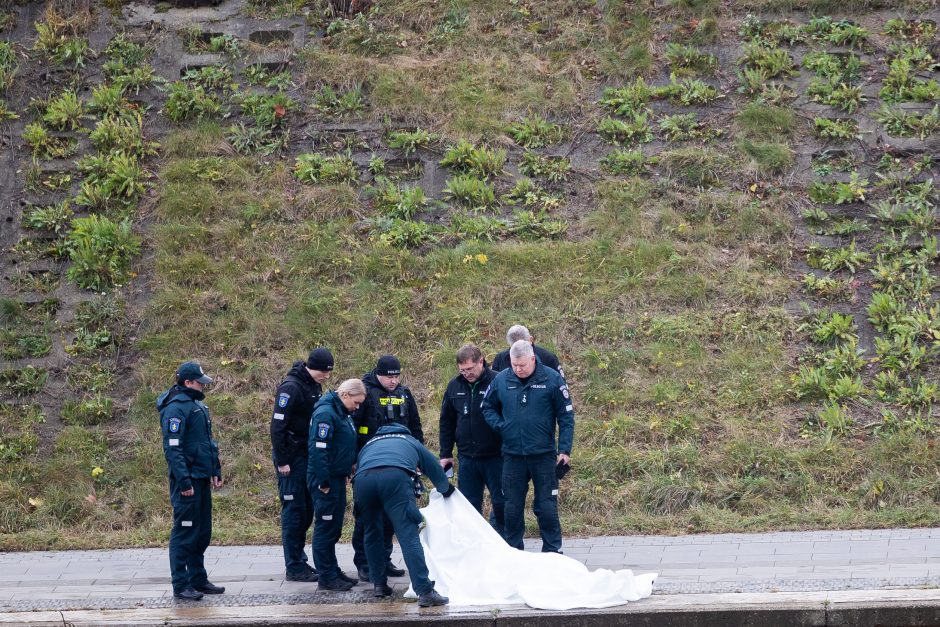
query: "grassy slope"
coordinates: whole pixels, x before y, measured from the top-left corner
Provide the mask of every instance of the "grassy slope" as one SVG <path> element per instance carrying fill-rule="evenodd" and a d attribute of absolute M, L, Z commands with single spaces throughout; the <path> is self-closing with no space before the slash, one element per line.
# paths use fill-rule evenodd
<path fill-rule="evenodd" d="M 436 442 L 437 402 L 453 370 L 452 353 L 463 341 L 476 341 L 491 355 L 503 347 L 503 331 L 512 322 L 524 321 L 564 362 L 578 412 L 574 472 L 562 490 L 561 514 L 566 532 L 581 534 L 937 524 L 937 459 L 930 439 L 906 429 L 874 439 L 861 432 L 850 438 L 798 437 L 808 406 L 795 405 L 788 387 L 801 337 L 785 306 L 792 294 L 793 205 L 800 192 L 783 187 L 762 195 L 749 193 L 739 174 L 770 189 L 780 182 L 723 140 L 713 164 L 725 182 L 705 192 L 683 182 L 697 174 L 685 160 L 664 164 L 657 177 L 608 179 L 586 166 L 565 190 L 573 207 L 568 236 L 560 241 L 468 242 L 401 251 L 363 234 L 359 220 L 375 211 L 353 188 L 302 186 L 290 175 L 291 159 L 230 157 L 218 125 L 185 126 L 165 139 L 154 225 L 148 230 L 152 297 L 142 313 L 137 371 L 141 392 L 123 423 L 99 429 L 68 428 L 59 435 L 39 512 L 24 504 L 32 487 L 13 492 L 5 514 L 22 516 L 1 542 L 7 547 L 124 545 L 161 542 L 168 532 L 169 514 L 153 399 L 180 360 L 196 356 L 219 381 L 209 393 L 228 483 L 216 504 L 216 539 L 221 542 L 276 542 L 279 536 L 267 433 L 271 391 L 288 364 L 315 344 L 329 345 L 338 359 L 335 380 L 362 374 L 382 352 L 397 352 L 419 402 L 430 443 Z M 378 30 L 364 46 L 356 32 L 335 37 L 331 46 L 315 44 L 303 54 L 306 85 L 365 83 L 369 88 L 369 117 L 428 127 L 450 138 L 501 141 L 504 124 L 532 110 L 565 122 L 573 136 L 594 127 L 598 86 L 657 66 L 665 25 L 616 2 L 601 15 L 592 3 L 473 3 L 473 11 L 452 13 L 432 2 L 396 2 L 373 20 Z M 761 125 L 733 119 L 744 103 L 735 99 L 719 120 L 734 140 L 766 133 Z M 74 481 L 96 465 L 104 467 L 96 505 L 81 500 L 92 480 Z M 679 23 L 708 16 L 712 7 L 696 5 L 668 12 Z M 768 138 L 787 145 L 805 131 L 791 119 Z M 465 20 L 454 34 L 440 33 L 453 14 Z M 570 195 L 574 188 L 590 200 L 582 207 Z"/>

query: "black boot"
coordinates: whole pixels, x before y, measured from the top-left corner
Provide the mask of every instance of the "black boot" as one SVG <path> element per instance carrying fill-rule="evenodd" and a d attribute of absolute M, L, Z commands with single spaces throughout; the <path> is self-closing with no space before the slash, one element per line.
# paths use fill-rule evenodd
<path fill-rule="evenodd" d="M 418 605 L 421 607 L 426 607 L 439 606 L 448 604 L 449 599 L 440 595 L 433 588 L 430 592 L 420 595 L 418 599 Z"/>
<path fill-rule="evenodd" d="M 394 590 L 386 584 L 374 584 L 374 598 L 386 598 L 391 596 L 394 594 Z"/>
<path fill-rule="evenodd" d="M 406 570 L 401 568 L 396 567 L 390 560 L 386 566 L 386 575 L 390 577 L 401 577 L 406 574 Z"/>
<path fill-rule="evenodd" d="M 174 593 L 174 597 L 179 599 L 195 601 L 201 600 L 204 596 L 203 593 L 197 591 L 191 587 L 188 587 Z"/>
<path fill-rule="evenodd" d="M 204 594 L 212 595 L 223 594 L 225 590 L 225 586 L 218 586 L 207 581 L 207 582 L 199 586 L 194 586 L 195 590 Z"/>

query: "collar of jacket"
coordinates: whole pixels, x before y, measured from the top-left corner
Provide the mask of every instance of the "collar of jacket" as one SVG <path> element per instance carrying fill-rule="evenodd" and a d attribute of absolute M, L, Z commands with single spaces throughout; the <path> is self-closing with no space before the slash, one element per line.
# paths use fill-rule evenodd
<path fill-rule="evenodd" d="M 348 417 L 354 413 L 346 408 L 341 399 L 336 391 L 330 391 L 323 397 L 328 399 L 333 405 L 335 409 L 339 412 L 341 416 Z"/>
<path fill-rule="evenodd" d="M 285 379 L 295 378 L 300 383 L 307 385 L 315 385 L 316 381 L 311 376 L 305 365 L 305 362 L 297 360 L 292 366 L 285 377 Z"/>
<path fill-rule="evenodd" d="M 546 380 L 548 377 L 546 370 L 547 367 L 543 365 L 540 359 L 536 355 L 536 368 L 527 380 L 525 384 L 523 384 L 520 378 L 516 375 L 514 370 L 510 367 L 507 377 L 507 381 L 513 382 L 520 385 L 529 385 L 536 382 L 540 382 Z"/>
<path fill-rule="evenodd" d="M 405 392 L 402 385 L 400 383 L 393 391 L 388 391 L 378 380 L 377 376 L 373 370 L 362 377 L 362 381 L 367 386 L 367 392 L 369 388 L 374 388 L 381 395 L 404 396 Z"/>
<path fill-rule="evenodd" d="M 472 383 L 466 380 L 466 379 L 461 373 L 457 377 L 464 385 L 471 386 L 482 383 L 489 383 L 494 378 L 496 373 L 490 369 L 490 368 L 484 359 L 484 368 L 480 377 L 476 381 Z"/>

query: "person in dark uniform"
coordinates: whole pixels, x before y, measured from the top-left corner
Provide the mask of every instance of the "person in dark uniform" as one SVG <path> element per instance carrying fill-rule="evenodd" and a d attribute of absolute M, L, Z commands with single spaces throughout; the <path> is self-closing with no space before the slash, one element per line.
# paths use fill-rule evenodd
<path fill-rule="evenodd" d="M 358 379 L 350 379 L 343 382 L 336 391 L 326 394 L 317 404 L 312 416 L 309 437 L 309 462 L 306 479 L 309 491 L 313 496 L 313 507 L 315 515 L 313 542 L 313 557 L 319 576 L 318 590 L 335 591 L 345 591 L 350 589 L 359 581 L 345 575 L 339 568 L 334 548 L 341 535 L 346 507 L 346 487 L 356 461 L 357 439 L 352 415 L 366 398 L 365 385 Z"/>
<path fill-rule="evenodd" d="M 375 369 L 362 378 L 368 396 L 355 416 L 358 439 L 358 446 L 360 450 L 375 434 L 380 427 L 386 424 L 400 424 L 407 427 L 414 438 L 424 445 L 424 437 L 417 405 L 411 392 L 407 387 L 400 385 L 402 368 L 399 359 L 390 355 L 383 355 L 377 362 Z M 354 561 L 361 581 L 370 581 L 367 559 L 364 550 L 364 529 L 357 514 L 352 540 L 354 552 Z M 395 566 L 391 560 L 393 531 L 390 524 L 385 531 L 385 542 L 387 557 L 385 575 L 396 577 L 405 575 L 405 571 Z"/>
<path fill-rule="evenodd" d="M 204 594 L 222 594 L 225 589 L 210 582 L 204 564 L 204 554 L 211 540 L 212 528 L 212 512 L 211 489 L 223 486 L 218 446 L 212 435 L 209 408 L 203 403 L 204 387 L 213 381 L 196 361 L 183 363 L 176 372 L 176 384 L 158 397 L 156 405 L 160 416 L 164 451 L 168 466 L 170 499 L 173 509 L 173 523 L 169 543 L 169 556 L 174 597 L 190 600 L 200 600 Z"/>
<path fill-rule="evenodd" d="M 317 571 L 309 566 L 305 549 L 306 537 L 313 521 L 313 506 L 311 494 L 307 488 L 307 449 L 311 415 L 322 392 L 322 384 L 328 380 L 334 367 L 334 357 L 326 348 L 317 348 L 309 353 L 308 360 L 295 362 L 276 391 L 270 428 L 273 462 L 276 470 L 281 507 L 281 531 L 287 581 L 317 582 Z"/>
<path fill-rule="evenodd" d="M 564 372 L 561 367 L 558 357 L 550 351 L 539 346 L 535 345 L 533 337 L 525 326 L 517 324 L 509 328 L 506 335 L 507 344 L 511 346 L 516 342 L 520 340 L 525 340 L 532 344 L 535 355 L 540 360 L 542 364 L 557 371 L 564 377 Z M 511 367 L 510 354 L 510 350 L 506 349 L 495 356 L 492 365 L 492 369 L 498 373 Z"/>
<path fill-rule="evenodd" d="M 485 421 L 482 411 L 482 397 L 497 373 L 488 367 L 479 348 L 472 344 L 461 346 L 456 355 L 458 374 L 449 383 L 443 398 L 440 416 L 440 465 L 445 470 L 454 465 L 453 450 L 456 441 L 458 452 L 458 488 L 477 511 L 482 512 L 484 487 L 489 490 L 493 514 L 491 522 L 498 533 L 503 536 L 504 499 L 501 485 L 502 463 L 500 438 Z"/>
<path fill-rule="evenodd" d="M 381 427 L 359 453 L 353 485 L 354 499 L 365 529 L 365 546 L 370 572 L 383 573 L 373 577 L 374 595 L 381 598 L 391 596 L 393 592 L 382 569 L 388 561 L 384 541 L 385 517 L 389 521 L 399 542 L 419 606 L 426 607 L 446 604 L 449 600 L 437 593 L 430 578 L 419 536 L 419 526 L 423 521 L 423 516 L 417 507 L 414 483 L 419 471 L 427 476 L 445 498 L 453 495 L 454 489 L 432 453 L 410 434 L 406 427 L 393 423 Z"/>
<path fill-rule="evenodd" d="M 519 340 L 510 348 L 511 369 L 500 372 L 494 379 L 486 393 L 483 403 L 483 414 L 486 421 L 502 439 L 503 466 L 502 485 L 506 501 L 504 513 L 505 539 L 513 548 L 523 549 L 525 500 L 530 480 L 534 489 L 533 510 L 537 518 L 544 552 L 561 552 L 562 533 L 557 511 L 558 478 L 556 465 L 569 465 L 575 425 L 573 406 L 567 384 L 558 372 L 545 366 L 536 357 L 532 346 L 527 340 Z"/>

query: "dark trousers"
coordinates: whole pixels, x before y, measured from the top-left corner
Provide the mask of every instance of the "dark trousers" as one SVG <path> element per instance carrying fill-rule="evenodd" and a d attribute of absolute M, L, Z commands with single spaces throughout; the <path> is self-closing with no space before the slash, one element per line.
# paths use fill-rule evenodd
<path fill-rule="evenodd" d="M 346 507 L 346 477 L 339 477 L 331 477 L 329 481 L 330 487 L 329 493 L 325 494 L 315 486 L 309 486 L 313 500 L 314 520 L 313 547 L 313 557 L 316 568 L 319 574 L 319 581 L 325 583 L 334 583 L 340 574 L 335 547 L 341 535 Z"/>
<path fill-rule="evenodd" d="M 435 584 L 430 581 L 423 550 L 419 537 L 418 526 L 423 519 L 416 503 L 412 478 L 406 471 L 398 468 L 378 468 L 365 471 L 357 475 L 354 485 L 354 499 L 365 529 L 365 549 L 372 583 L 382 585 L 388 583 L 385 569 L 387 558 L 384 536 L 383 515 L 389 519 L 399 542 L 414 591 L 419 595 L 432 591 Z"/>
<path fill-rule="evenodd" d="M 359 509 L 354 505 L 353 513 L 355 517 L 353 534 L 351 543 L 354 551 L 353 561 L 357 569 L 369 570 L 369 566 L 365 550 L 364 535 L 365 529 Z M 394 530 L 391 521 L 383 514 L 381 519 L 382 525 L 383 543 L 386 554 L 386 564 L 391 560 L 391 556 L 393 549 L 393 540 Z M 383 566 L 382 570 L 384 574 L 385 569 Z"/>
<path fill-rule="evenodd" d="M 173 509 L 173 523 L 169 543 L 169 557 L 173 590 L 177 593 L 188 587 L 199 587 L 208 583 L 207 574 L 204 564 L 204 554 L 210 542 L 212 530 L 212 508 L 210 479 L 192 479 L 194 494 L 188 497 L 180 495 L 180 486 L 170 475 L 170 499 Z"/>
<path fill-rule="evenodd" d="M 533 511 L 537 517 L 542 543 L 542 552 L 560 552 L 562 545 L 562 533 L 557 511 L 557 495 L 558 483 L 555 472 L 556 455 L 553 451 L 549 453 L 523 456 L 504 454 L 503 459 L 502 485 L 505 498 L 505 538 L 508 544 L 520 550 L 524 548 L 523 541 L 525 528 L 524 517 L 525 501 L 530 480 L 534 489 Z"/>
<path fill-rule="evenodd" d="M 458 488 L 476 510 L 482 513 L 484 487 L 489 491 L 492 507 L 490 523 L 500 535 L 504 535 L 504 507 L 505 501 L 502 486 L 502 471 L 503 465 L 501 456 L 479 457 L 480 458 L 462 456 L 458 457 Z"/>
<path fill-rule="evenodd" d="M 292 574 L 302 574 L 308 569 L 308 560 L 305 552 L 306 538 L 313 519 L 313 503 L 306 483 L 307 461 L 306 457 L 298 457 L 290 460 L 290 475 L 282 476 L 277 472 L 279 497 L 281 502 L 281 532 L 286 571 Z"/>

